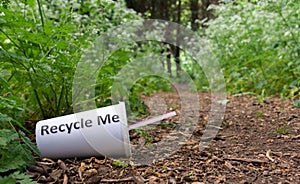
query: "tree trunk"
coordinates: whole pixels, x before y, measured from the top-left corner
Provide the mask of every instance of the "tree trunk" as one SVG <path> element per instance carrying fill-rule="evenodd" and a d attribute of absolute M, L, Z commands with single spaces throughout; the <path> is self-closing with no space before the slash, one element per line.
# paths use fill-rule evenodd
<path fill-rule="evenodd" d="M 156 7 L 157 4 L 155 0 L 151 0 L 151 18 L 153 19 L 157 18 L 156 15 L 157 13 L 156 10 L 157 12 Z"/>
<path fill-rule="evenodd" d="M 134 0 L 125 0 L 127 7 L 130 8 L 134 9 L 134 10 L 143 14 L 147 11 L 149 5 L 148 4 L 147 5 L 148 1 Z"/>
<path fill-rule="evenodd" d="M 201 12 L 200 20 L 205 20 L 206 23 L 209 20 L 214 18 L 214 15 L 212 11 L 207 9 L 209 8 L 208 7 L 212 4 L 216 5 L 220 4 L 218 2 L 218 0 L 201 0 L 201 4 L 200 8 Z M 201 26 L 205 27 L 204 25 Z"/>
<path fill-rule="evenodd" d="M 171 62 L 171 51 L 169 47 L 169 46 L 168 44 L 167 53 L 166 59 L 167 65 L 167 70 L 170 76 L 171 77 L 172 77 Z"/>
<path fill-rule="evenodd" d="M 169 73 L 170 77 L 172 77 L 171 62 L 171 48 L 170 50 L 171 45 L 167 43 L 167 44 L 164 45 L 167 47 L 166 52 L 167 55 L 166 56 L 167 72 Z M 161 13 L 165 16 L 162 17 L 166 20 L 170 20 L 170 16 L 169 11 L 171 7 L 171 2 L 170 4 L 169 0 L 163 0 L 164 3 L 165 1 L 164 8 L 163 6 L 164 11 Z M 167 36 L 171 36 L 169 35 L 164 35 Z M 167 32 L 166 34 L 168 34 Z"/>
<path fill-rule="evenodd" d="M 179 29 L 179 25 L 176 32 L 176 43 L 177 47 L 175 47 L 175 57 L 176 69 L 176 73 L 177 77 L 180 77 L 181 70 L 180 61 L 180 55 L 179 40 L 180 38 L 179 33 L 180 35 Z M 181 0 L 178 0 L 177 13 L 177 23 L 180 24 L 181 22 Z"/>
<path fill-rule="evenodd" d="M 191 22 L 192 30 L 195 31 L 199 28 L 199 23 L 196 21 L 199 19 L 198 15 L 199 17 L 198 11 L 199 13 L 199 4 L 198 0 L 191 0 L 190 6 L 191 16 Z"/>

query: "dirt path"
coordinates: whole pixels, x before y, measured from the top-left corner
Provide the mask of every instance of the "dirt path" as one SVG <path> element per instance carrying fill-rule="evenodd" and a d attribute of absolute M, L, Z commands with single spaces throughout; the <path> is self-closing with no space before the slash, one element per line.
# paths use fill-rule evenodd
<path fill-rule="evenodd" d="M 29 166 L 27 173 L 35 180 L 41 183 L 141 183 L 192 183 L 196 184 L 205 183 L 299 183 L 300 179 L 300 108 L 293 108 L 294 101 L 290 100 L 282 100 L 275 98 L 267 99 L 261 102 L 257 99 L 248 95 L 232 96 L 228 97 L 229 101 L 226 111 L 225 120 L 220 131 L 209 147 L 200 152 L 199 149 L 199 141 L 204 129 L 204 125 L 207 120 L 210 101 L 210 96 L 206 93 L 200 93 L 200 124 L 194 132 L 193 137 L 183 145 L 180 150 L 163 160 L 157 160 L 149 165 L 141 165 L 134 163 L 127 165 L 107 159 L 98 158 L 54 160 L 46 159 L 41 160 L 37 158 L 37 164 L 33 166 Z M 159 142 L 168 131 L 177 124 L 178 119 L 166 120 L 164 124 L 173 126 L 157 126 L 157 128 L 152 130 L 145 136 L 135 132 L 130 132 L 132 144 Z M 165 100 L 168 108 L 175 109 L 179 108 L 179 97 L 174 93 L 167 93 L 163 92 L 155 94 L 156 98 Z"/>

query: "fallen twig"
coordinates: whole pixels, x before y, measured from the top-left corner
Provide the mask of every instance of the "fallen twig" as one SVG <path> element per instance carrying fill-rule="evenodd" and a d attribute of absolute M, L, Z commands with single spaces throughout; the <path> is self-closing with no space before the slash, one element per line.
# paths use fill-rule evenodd
<path fill-rule="evenodd" d="M 124 182 L 133 181 L 133 178 L 131 177 L 126 177 L 128 178 L 116 179 L 101 179 L 101 183 L 115 183 Z"/>
<path fill-rule="evenodd" d="M 297 136 L 292 136 L 292 139 L 299 139 L 300 137 L 300 135 L 295 135 Z"/>
<path fill-rule="evenodd" d="M 266 153 L 266 157 L 273 162 L 276 161 L 269 155 L 271 154 L 271 150 L 269 149 Z"/>
<path fill-rule="evenodd" d="M 268 163 L 268 161 L 256 159 L 250 159 L 244 158 L 230 157 L 226 157 L 222 159 L 227 160 L 229 160 L 238 161 L 252 163 L 262 163 L 260 164 L 264 163 Z"/>
<path fill-rule="evenodd" d="M 63 184 L 67 184 L 68 182 L 68 177 L 65 173 L 64 175 Z"/>

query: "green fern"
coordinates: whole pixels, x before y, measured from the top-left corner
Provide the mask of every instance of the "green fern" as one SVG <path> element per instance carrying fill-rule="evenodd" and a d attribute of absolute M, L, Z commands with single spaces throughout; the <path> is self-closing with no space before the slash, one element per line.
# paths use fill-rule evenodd
<path fill-rule="evenodd" d="M 33 151 L 37 153 L 35 146 L 31 143 L 29 143 L 30 141 L 22 131 L 18 134 L 15 130 L 9 129 L 0 129 L 0 175 L 3 177 L 0 177 L 0 183 L 19 183 L 23 184 L 29 183 L 33 183 L 31 179 L 27 175 L 20 173 L 25 167 L 28 163 L 34 163 L 34 158 L 32 152 Z"/>
<path fill-rule="evenodd" d="M 5 177 L 0 177 L 0 183 L 3 184 L 13 184 L 17 183 L 22 184 L 36 184 L 37 182 L 31 180 L 29 176 L 21 173 L 18 171 L 10 175 Z"/>

